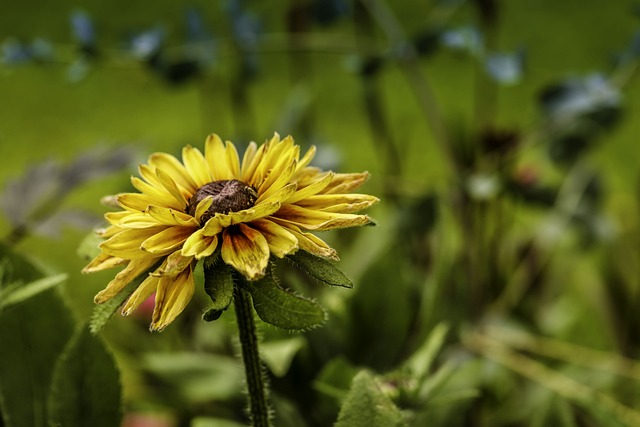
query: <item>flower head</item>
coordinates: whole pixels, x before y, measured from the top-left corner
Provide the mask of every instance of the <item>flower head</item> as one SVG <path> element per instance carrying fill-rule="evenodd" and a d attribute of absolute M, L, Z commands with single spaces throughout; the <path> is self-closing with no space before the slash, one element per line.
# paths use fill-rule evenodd
<path fill-rule="evenodd" d="M 156 295 L 151 330 L 161 330 L 174 320 L 191 299 L 195 288 L 193 272 L 198 260 L 211 256 L 219 248 L 221 259 L 250 281 L 260 279 L 265 273 L 271 256 L 282 258 L 300 249 L 320 257 L 337 259 L 336 251 L 311 232 L 366 224 L 372 221 L 368 216 L 355 213 L 376 203 L 378 199 L 370 195 L 349 193 L 367 181 L 368 173 L 339 174 L 309 166 L 316 150 L 313 146 L 300 158 L 300 148 L 290 136 L 282 139 L 277 135 L 259 147 L 252 141 L 241 160 L 233 143 L 223 141 L 215 134 L 206 139 L 204 154 L 196 148 L 187 145 L 182 152 L 182 162 L 169 154 L 155 153 L 139 168 L 140 178 L 132 176 L 132 184 L 140 192 L 118 194 L 116 199 L 121 211 L 107 213 L 105 217 L 110 225 L 99 232 L 105 240 L 100 244 L 101 253 L 84 268 L 83 272 L 89 273 L 119 266 L 125 266 L 95 298 L 95 303 L 103 303 L 118 294 L 128 283 L 145 272 L 150 272 L 124 304 L 122 314 L 128 315 L 155 291 Z"/>

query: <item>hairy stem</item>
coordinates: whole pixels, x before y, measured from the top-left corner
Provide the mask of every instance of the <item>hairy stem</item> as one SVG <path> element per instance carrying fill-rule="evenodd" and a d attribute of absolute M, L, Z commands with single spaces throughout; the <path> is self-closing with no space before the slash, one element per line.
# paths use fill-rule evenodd
<path fill-rule="evenodd" d="M 242 353 L 246 376 L 249 398 L 249 405 L 252 422 L 254 427 L 266 427 L 270 426 L 269 417 L 269 409 L 266 392 L 265 381 L 259 356 L 258 341 L 253 314 L 253 307 L 251 299 L 247 291 L 236 285 L 234 292 L 234 301 Z"/>

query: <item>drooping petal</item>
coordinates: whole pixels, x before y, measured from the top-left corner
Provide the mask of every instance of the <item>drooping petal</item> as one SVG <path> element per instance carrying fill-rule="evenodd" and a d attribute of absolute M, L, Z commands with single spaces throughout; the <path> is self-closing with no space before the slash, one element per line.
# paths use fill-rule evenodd
<path fill-rule="evenodd" d="M 122 265 L 127 263 L 129 261 L 124 259 L 103 253 L 101 253 L 93 259 L 88 265 L 83 268 L 82 273 L 91 273 L 100 271 Z"/>
<path fill-rule="evenodd" d="M 183 256 L 180 250 L 178 250 L 167 256 L 165 262 L 154 272 L 150 274 L 153 276 L 163 276 L 174 277 L 181 273 L 186 268 L 190 266 L 193 260 L 194 256 Z"/>
<path fill-rule="evenodd" d="M 281 207 L 274 216 L 280 219 L 294 224 L 303 229 L 312 230 L 324 230 L 364 225 L 371 222 L 371 218 L 365 215 L 346 214 L 319 211 L 288 204 Z"/>
<path fill-rule="evenodd" d="M 269 247 L 265 237 L 259 231 L 255 230 L 244 224 L 239 224 L 233 227 L 226 228 L 223 233 L 223 239 L 221 253 L 223 260 L 242 274 L 249 280 L 256 280 L 263 276 L 267 267 L 269 258 Z"/>
<path fill-rule="evenodd" d="M 156 167 L 156 170 L 161 170 L 169 175 L 178 185 L 183 187 L 191 194 L 195 193 L 195 192 L 198 187 L 194 180 L 187 171 L 183 164 L 178 159 L 171 155 L 163 153 L 154 153 L 149 158 L 149 164 Z"/>
<path fill-rule="evenodd" d="M 195 230 L 195 227 L 170 227 L 149 237 L 141 243 L 140 248 L 144 251 L 159 256 L 167 255 L 180 247 Z"/>
<path fill-rule="evenodd" d="M 298 241 L 294 235 L 285 228 L 267 219 L 258 219 L 249 224 L 250 227 L 257 230 L 265 237 L 269 247 L 270 252 L 277 257 L 281 258 L 288 254 L 295 252 L 298 248 Z"/>
<path fill-rule="evenodd" d="M 376 197 L 364 194 L 353 194 L 335 194 L 315 195 L 307 197 L 299 201 L 296 205 L 311 209 L 339 213 L 350 213 L 362 210 L 371 206 L 380 200 Z"/>
<path fill-rule="evenodd" d="M 140 305 L 143 302 L 157 289 L 159 278 L 155 276 L 150 275 L 140 284 L 127 300 L 124 305 L 121 312 L 123 316 L 127 316 L 137 309 Z"/>
<path fill-rule="evenodd" d="M 311 233 L 303 232 L 296 226 L 287 222 L 281 221 L 276 218 L 271 218 L 274 222 L 286 228 L 295 236 L 298 241 L 299 248 L 320 257 L 329 258 L 338 261 L 339 258 L 335 250 L 328 245 L 323 240 Z"/>
<path fill-rule="evenodd" d="M 217 247 L 218 243 L 218 238 L 216 235 L 210 236 L 205 236 L 201 228 L 190 235 L 183 245 L 181 252 L 182 256 L 187 257 L 195 257 L 197 260 L 211 255 Z"/>
<path fill-rule="evenodd" d="M 188 173 L 194 180 L 198 187 L 200 187 L 212 181 L 212 179 L 209 167 L 202 153 L 198 149 L 191 146 L 187 146 L 183 148 L 182 154 L 184 165 Z"/>
<path fill-rule="evenodd" d="M 191 299 L 195 289 L 192 268 L 187 268 L 176 277 L 160 277 L 157 289 L 155 306 L 150 329 L 154 331 L 160 331 L 172 322 L 184 309 Z"/>
<path fill-rule="evenodd" d="M 361 173 L 343 173 L 335 174 L 330 184 L 324 189 L 323 193 L 330 194 L 336 194 L 347 193 L 355 190 L 364 184 L 369 178 L 370 174 L 366 171 Z"/>
<path fill-rule="evenodd" d="M 100 304 L 105 302 L 116 295 L 130 282 L 141 274 L 148 270 L 158 261 L 150 256 L 145 258 L 131 260 L 127 266 L 115 276 L 115 278 L 108 284 L 106 288 L 97 294 L 94 299 L 95 303 Z"/>

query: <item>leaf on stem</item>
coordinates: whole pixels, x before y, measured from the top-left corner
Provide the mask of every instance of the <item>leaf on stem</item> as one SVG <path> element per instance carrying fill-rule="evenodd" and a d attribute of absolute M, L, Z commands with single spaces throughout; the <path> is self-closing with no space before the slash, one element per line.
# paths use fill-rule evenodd
<path fill-rule="evenodd" d="M 246 283 L 246 288 L 251 295 L 256 313 L 265 322 L 277 327 L 288 330 L 303 330 L 319 326 L 326 320 L 326 314 L 323 308 L 316 302 L 293 293 L 280 287 L 270 272 L 265 277 L 259 280 Z"/>
<path fill-rule="evenodd" d="M 339 286 L 349 288 L 353 288 L 353 282 L 341 271 L 332 263 L 303 250 L 299 250 L 292 255 L 288 255 L 288 258 L 297 266 L 316 279 L 326 284 L 334 286 Z"/>

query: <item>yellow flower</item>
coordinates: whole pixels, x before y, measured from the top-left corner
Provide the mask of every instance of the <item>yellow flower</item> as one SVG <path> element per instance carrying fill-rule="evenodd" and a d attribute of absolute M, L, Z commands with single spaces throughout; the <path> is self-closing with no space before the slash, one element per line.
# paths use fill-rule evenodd
<path fill-rule="evenodd" d="M 253 142 L 247 147 L 241 162 L 233 142 L 223 142 L 216 134 L 206 138 L 204 154 L 192 146 L 183 147 L 181 163 L 176 157 L 163 153 L 151 154 L 147 163 L 139 167 L 140 178 L 132 176 L 132 184 L 140 193 L 122 193 L 115 198 L 122 210 L 104 215 L 110 225 L 99 233 L 106 240 L 100 244 L 101 253 L 82 270 L 86 273 L 99 271 L 117 266 L 125 266 L 95 298 L 95 303 L 103 303 L 118 294 L 130 281 L 148 271 L 152 271 L 127 300 L 122 309 L 123 316 L 129 314 L 156 291 L 151 330 L 163 330 L 186 306 L 194 292 L 193 270 L 198 260 L 212 255 L 219 246 L 221 259 L 250 281 L 263 277 L 271 255 L 281 258 L 300 249 L 321 257 L 337 259 L 336 251 L 310 232 L 368 224 L 371 220 L 368 216 L 354 213 L 375 204 L 379 199 L 370 195 L 349 193 L 367 181 L 368 173 L 339 174 L 308 166 L 315 153 L 313 146 L 300 159 L 300 148 L 290 136 L 283 139 L 276 135 L 259 147 Z"/>

